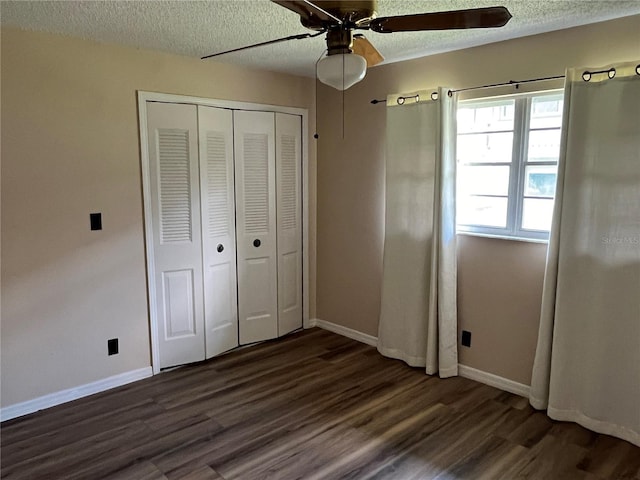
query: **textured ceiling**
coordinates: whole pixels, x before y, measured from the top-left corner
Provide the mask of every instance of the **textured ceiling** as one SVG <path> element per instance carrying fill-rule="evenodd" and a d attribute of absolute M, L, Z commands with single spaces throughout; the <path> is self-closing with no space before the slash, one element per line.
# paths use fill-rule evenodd
<path fill-rule="evenodd" d="M 121 44 L 195 57 L 307 31 L 300 25 L 296 14 L 267 0 L 150 1 L 1 1 L 1 25 L 39 30 L 92 39 L 100 42 Z M 505 27 L 496 29 L 384 34 L 364 32 L 385 58 L 387 63 L 448 51 L 626 16 L 640 14 L 640 0 L 406 0 L 378 0 L 378 17 L 488 6 L 505 5 L 514 17 Z M 292 41 L 222 56 L 215 60 L 301 75 L 313 76 L 315 62 L 323 53 L 325 47 L 323 36 L 316 38 Z"/>

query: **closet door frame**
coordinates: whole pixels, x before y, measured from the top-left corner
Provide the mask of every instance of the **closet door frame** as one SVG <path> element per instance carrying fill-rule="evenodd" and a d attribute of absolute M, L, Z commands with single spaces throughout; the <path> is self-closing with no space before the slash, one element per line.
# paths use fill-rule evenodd
<path fill-rule="evenodd" d="M 308 109 L 242 102 L 142 91 L 138 91 L 138 111 L 143 194 L 143 204 L 146 256 L 147 289 L 149 296 L 147 304 L 149 315 L 149 334 L 151 341 L 152 366 L 154 375 L 160 373 L 158 327 L 159 320 L 155 308 L 157 296 L 155 284 L 153 232 L 152 219 L 151 184 L 147 126 L 147 102 L 171 103 L 199 105 L 235 110 L 243 110 L 293 114 L 301 116 L 302 128 L 302 191 L 301 196 L 303 217 L 302 222 L 303 273 L 302 284 L 303 308 L 302 312 L 303 320 L 303 328 L 311 328 L 309 314 L 309 171 L 308 144 L 309 140 L 308 117 Z"/>

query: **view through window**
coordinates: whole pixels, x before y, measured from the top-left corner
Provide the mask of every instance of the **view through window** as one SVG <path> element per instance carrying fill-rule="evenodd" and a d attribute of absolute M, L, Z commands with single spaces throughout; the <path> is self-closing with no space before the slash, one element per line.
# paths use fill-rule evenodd
<path fill-rule="evenodd" d="M 480 233 L 525 238 L 546 239 L 550 228 L 557 173 L 563 105 L 563 93 L 551 92 L 480 100 L 460 101 L 457 118 L 458 127 L 457 148 L 458 171 L 457 176 L 457 216 L 458 230 Z"/>

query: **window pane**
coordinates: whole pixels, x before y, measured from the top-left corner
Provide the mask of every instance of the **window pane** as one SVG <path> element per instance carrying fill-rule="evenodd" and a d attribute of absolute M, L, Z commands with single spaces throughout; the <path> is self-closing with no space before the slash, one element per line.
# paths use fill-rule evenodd
<path fill-rule="evenodd" d="M 549 231 L 551 226 L 553 203 L 553 199 L 536 199 L 524 198 L 522 228 L 529 230 Z"/>
<path fill-rule="evenodd" d="M 469 196 L 468 197 L 459 198 L 457 208 L 457 223 L 463 225 L 475 225 L 506 228 L 507 210 L 507 203 L 508 201 L 506 197 L 495 197 Z"/>
<path fill-rule="evenodd" d="M 530 131 L 529 135 L 528 156 L 528 162 L 545 161 L 558 161 L 560 146 L 560 129 L 554 129 L 552 130 L 548 130 Z"/>
<path fill-rule="evenodd" d="M 459 133 L 513 130 L 515 100 L 505 100 L 507 101 L 483 102 L 482 106 L 476 105 L 462 106 L 458 109 L 457 116 L 457 127 Z"/>
<path fill-rule="evenodd" d="M 551 95 L 536 97 L 532 97 L 531 109 L 530 128 L 535 128 L 560 127 L 562 122 L 563 102 L 563 97 L 562 93 L 557 95 Z"/>
<path fill-rule="evenodd" d="M 508 195 L 510 166 L 471 166 L 461 165 L 458 172 L 458 190 L 461 196 L 478 195 Z"/>
<path fill-rule="evenodd" d="M 555 193 L 555 189 L 557 176 L 557 166 L 539 166 L 527 166 L 525 172 L 525 196 L 539 196 L 553 198 Z"/>
<path fill-rule="evenodd" d="M 511 162 L 513 138 L 513 133 L 499 133 L 459 135 L 457 139 L 457 157 L 459 162 L 466 163 L 493 162 L 503 162 L 507 163 Z"/>

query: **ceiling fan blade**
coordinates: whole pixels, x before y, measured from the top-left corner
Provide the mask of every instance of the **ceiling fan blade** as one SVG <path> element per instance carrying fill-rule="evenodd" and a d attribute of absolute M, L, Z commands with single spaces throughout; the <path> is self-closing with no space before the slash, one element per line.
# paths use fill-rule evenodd
<path fill-rule="evenodd" d="M 360 34 L 353 35 L 353 44 L 352 49 L 354 53 L 364 57 L 367 62 L 367 67 L 371 67 L 376 65 L 382 62 L 384 58 L 379 52 L 364 36 Z"/>
<path fill-rule="evenodd" d="M 314 2 L 307 0 L 273 0 L 271 1 L 300 15 L 302 19 L 308 22 L 315 23 L 319 20 L 321 23 L 342 24 L 342 20 L 328 12 Z"/>
<path fill-rule="evenodd" d="M 460 29 L 502 27 L 513 17 L 506 7 L 488 7 L 481 8 L 420 14 L 377 18 L 370 21 L 370 29 L 379 33 L 390 33 L 404 31 L 414 31 Z"/>
<path fill-rule="evenodd" d="M 237 48 L 221 52 L 216 53 L 201 57 L 201 61 L 212 57 L 245 50 L 249 49 L 268 45 L 282 42 L 290 40 L 296 40 L 316 37 L 326 32 L 324 30 L 313 34 L 307 33 L 295 35 L 290 36 L 268 41 Z"/>

